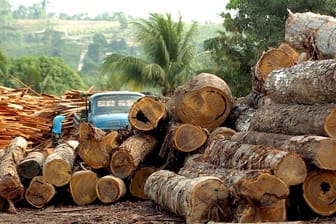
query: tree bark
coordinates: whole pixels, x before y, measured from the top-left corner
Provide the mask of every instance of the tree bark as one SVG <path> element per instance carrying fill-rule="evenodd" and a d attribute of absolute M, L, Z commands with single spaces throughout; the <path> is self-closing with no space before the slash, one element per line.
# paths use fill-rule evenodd
<path fill-rule="evenodd" d="M 30 179 L 41 174 L 43 165 L 45 160 L 46 154 L 45 156 L 46 153 L 35 151 L 36 152 L 31 152 L 19 163 L 17 167 L 17 171 L 20 177 Z"/>
<path fill-rule="evenodd" d="M 249 130 L 264 132 L 278 133 L 290 135 L 314 135 L 336 137 L 336 105 L 331 104 L 313 105 L 296 105 L 274 104 L 269 106 L 258 109 L 251 119 Z"/>
<path fill-rule="evenodd" d="M 144 191 L 144 189 L 145 183 L 148 177 L 158 169 L 154 167 L 144 167 L 134 172 L 136 173 L 132 176 L 129 188 L 130 193 L 134 196 L 138 198 L 144 199 L 148 199 L 145 194 Z"/>
<path fill-rule="evenodd" d="M 336 195 L 336 173 L 332 171 L 320 170 L 312 170 L 308 175 L 306 179 L 303 184 L 303 195 L 305 200 L 311 209 L 316 213 L 323 216 L 327 216 L 335 214 L 336 210 L 336 205 L 335 201 Z"/>
<path fill-rule="evenodd" d="M 60 187 L 65 185 L 68 184 L 70 180 L 72 175 L 72 171 L 74 163 L 75 157 L 75 148 L 73 148 L 70 144 L 66 143 L 61 143 L 63 144 L 58 145 L 52 153 L 46 158 L 42 171 L 43 175 L 47 182 L 52 184 L 57 187 Z"/>
<path fill-rule="evenodd" d="M 106 203 L 106 204 L 114 202 L 120 199 L 126 195 L 127 190 L 126 186 L 124 182 L 121 178 L 113 176 L 114 175 L 108 175 L 102 177 L 98 179 L 96 186 L 96 191 L 98 198 L 101 202 Z"/>
<path fill-rule="evenodd" d="M 91 203 L 96 200 L 97 196 L 96 190 L 96 186 L 98 179 L 98 178 L 95 172 L 88 170 L 81 170 L 73 173 L 69 185 L 71 195 L 74 202 L 78 205 L 86 205 Z"/>
<path fill-rule="evenodd" d="M 249 130 L 251 121 L 256 111 L 257 110 L 253 108 L 246 105 L 238 105 L 233 107 L 226 124 L 231 127 L 235 130 L 239 132 L 245 132 Z"/>
<path fill-rule="evenodd" d="M 45 207 L 48 203 L 54 196 L 56 193 L 55 187 L 51 184 L 47 182 L 43 176 L 35 176 L 35 177 L 31 179 L 29 186 L 26 191 L 25 194 L 25 198 L 29 204 L 37 208 L 41 208 Z"/>
<path fill-rule="evenodd" d="M 131 108 L 128 116 L 131 126 L 140 131 L 151 131 L 157 129 L 160 123 L 164 121 L 168 118 L 168 113 L 165 105 L 158 97 L 148 96 L 144 96 L 134 103 Z"/>
<path fill-rule="evenodd" d="M 215 176 L 222 180 L 224 184 L 228 187 L 233 197 L 238 197 L 235 200 L 243 199 L 248 201 L 252 205 L 263 207 L 274 202 L 269 200 L 271 197 L 279 199 L 285 199 L 289 194 L 289 189 L 286 183 L 282 181 L 279 177 L 272 175 L 269 171 L 261 170 L 248 170 L 226 169 L 206 162 L 202 162 L 200 158 L 187 160 L 183 168 L 177 174 L 190 178 L 194 178 L 202 176 Z"/>
<path fill-rule="evenodd" d="M 97 169 L 107 167 L 109 166 L 110 159 L 115 149 L 115 148 L 119 146 L 119 135 L 117 131 L 112 131 L 107 134 L 102 130 L 95 127 L 88 123 L 81 123 L 79 127 L 79 138 L 80 144 L 79 144 L 77 152 L 80 158 L 93 169 Z"/>
<path fill-rule="evenodd" d="M 268 146 L 244 144 L 223 139 L 219 139 L 211 142 L 206 149 L 204 153 L 204 161 L 224 168 L 231 169 L 247 170 L 252 169 L 264 169 L 272 171 L 273 174 L 281 179 L 288 185 L 295 185 L 303 183 L 306 177 L 307 173 L 306 165 L 303 159 L 297 153 L 285 152 Z"/>
<path fill-rule="evenodd" d="M 247 144 L 260 145 L 264 145 L 269 146 L 289 152 L 293 152 L 299 154 L 305 161 L 309 165 L 317 167 L 321 169 L 336 170 L 336 139 L 320 136 L 310 135 L 306 135 L 296 136 L 280 134 L 272 133 L 250 131 L 248 132 L 241 132 L 234 135 L 231 139 L 232 141 L 236 141 Z"/>
<path fill-rule="evenodd" d="M 167 170 L 160 170 L 150 175 L 146 181 L 144 190 L 147 197 L 172 212 L 186 218 L 186 223 L 202 223 L 208 221 L 224 221 L 228 214 L 222 214 L 221 211 L 224 212 L 226 206 L 228 206 L 228 189 L 225 185 L 219 178 L 207 176 L 208 177 L 187 178 Z M 216 209 L 219 209 L 216 217 L 211 215 L 216 213 Z"/>
<path fill-rule="evenodd" d="M 116 150 L 113 154 L 110 161 L 110 169 L 113 175 L 121 178 L 125 178 L 131 176 L 141 162 L 143 162 L 146 156 L 154 150 L 158 143 L 157 138 L 153 135 L 141 133 L 131 136 L 122 143 Z"/>
<path fill-rule="evenodd" d="M 310 12 L 302 13 L 293 13 L 289 11 L 289 15 L 285 23 L 285 40 L 292 46 L 296 49 L 300 51 L 304 51 L 310 54 L 313 59 L 335 58 L 336 54 L 336 49 L 335 42 L 336 35 L 334 31 L 336 28 L 336 21 L 334 17 L 323 15 L 315 14 Z"/>
<path fill-rule="evenodd" d="M 232 101 L 232 95 L 229 87 L 224 80 L 212 74 L 202 73 L 195 76 L 188 82 L 176 89 L 172 98 L 175 113 L 182 123 L 189 123 L 206 128 L 210 131 L 221 125 L 226 119 L 231 111 Z"/>
<path fill-rule="evenodd" d="M 234 130 L 230 128 L 226 127 L 219 127 L 215 129 L 210 133 L 209 140 L 210 142 L 213 139 L 222 138 L 226 138 L 224 139 L 230 140 L 232 136 L 236 134 L 237 132 Z"/>
<path fill-rule="evenodd" d="M 26 154 L 26 150 L 28 143 L 23 137 L 17 137 L 12 139 L 10 143 L 6 149 L 4 154 L 1 159 L 0 164 L 0 194 L 2 197 L 15 203 L 23 199 L 24 197 L 24 188 L 22 184 L 16 169 L 17 164 L 24 158 Z"/>
<path fill-rule="evenodd" d="M 336 103 L 336 60 L 331 58 L 330 60 L 308 61 L 288 68 L 284 68 L 277 70 L 271 72 L 265 82 L 265 89 L 267 95 L 273 102 L 287 104 L 315 104 Z"/>

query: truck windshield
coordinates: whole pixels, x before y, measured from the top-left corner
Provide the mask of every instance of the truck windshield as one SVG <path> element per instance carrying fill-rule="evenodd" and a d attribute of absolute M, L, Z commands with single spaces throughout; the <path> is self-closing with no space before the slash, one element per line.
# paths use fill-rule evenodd
<path fill-rule="evenodd" d="M 139 95 L 123 94 L 119 94 L 117 95 L 101 96 L 95 99 L 94 101 L 92 110 L 94 114 L 102 114 L 121 113 L 128 113 L 134 102 L 136 102 L 141 96 Z"/>

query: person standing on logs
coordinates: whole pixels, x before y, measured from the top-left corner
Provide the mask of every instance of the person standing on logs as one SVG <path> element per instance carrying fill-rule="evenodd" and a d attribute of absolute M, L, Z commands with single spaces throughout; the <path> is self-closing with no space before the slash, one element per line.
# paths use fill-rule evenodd
<path fill-rule="evenodd" d="M 61 115 L 56 115 L 53 120 L 52 135 L 52 146 L 55 147 L 62 142 L 61 133 L 62 135 L 62 122 L 65 118 L 65 116 Z"/>

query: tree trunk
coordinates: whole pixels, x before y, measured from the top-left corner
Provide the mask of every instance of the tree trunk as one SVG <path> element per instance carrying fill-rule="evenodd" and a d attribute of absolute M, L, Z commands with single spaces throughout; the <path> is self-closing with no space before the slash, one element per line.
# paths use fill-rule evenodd
<path fill-rule="evenodd" d="M 111 131 L 107 136 L 104 131 L 95 127 L 88 123 L 81 123 L 79 127 L 79 135 L 80 135 L 79 139 L 80 143 L 78 147 L 77 153 L 82 160 L 93 169 L 97 169 L 109 166 L 111 155 L 114 151 L 115 148 L 119 146 L 119 135 L 117 131 Z"/>
<path fill-rule="evenodd" d="M 303 159 L 298 154 L 294 153 L 281 151 L 271 147 L 260 145 L 243 144 L 223 139 L 219 139 L 211 142 L 206 149 L 204 153 L 204 161 L 224 168 L 231 169 L 247 170 L 252 169 L 262 169 L 271 170 L 273 174 L 277 176 L 288 185 L 296 185 L 301 183 L 305 180 L 307 173 L 306 165 Z"/>
<path fill-rule="evenodd" d="M 22 184 L 16 169 L 17 164 L 25 157 L 26 153 L 27 141 L 22 137 L 17 137 L 12 139 L 10 143 L 6 149 L 4 154 L 1 159 L 0 164 L 0 195 L 6 199 L 11 201 L 15 203 L 23 199 L 24 197 L 24 188 Z"/>
<path fill-rule="evenodd" d="M 102 177 L 98 179 L 96 186 L 96 192 L 99 200 L 104 203 L 110 203 L 114 202 L 118 200 L 126 195 L 127 189 L 125 184 L 123 180 L 118 177 L 116 177 L 111 175 L 107 175 Z"/>
<path fill-rule="evenodd" d="M 322 169 L 332 170 L 336 170 L 336 139 L 320 136 L 305 135 L 299 136 L 295 136 L 272 133 L 250 131 L 248 132 L 243 132 L 235 134 L 231 139 L 232 141 L 236 141 L 247 144 L 264 145 L 273 147 L 289 152 L 294 152 L 300 155 L 304 159 L 306 163 Z"/>
<path fill-rule="evenodd" d="M 270 73 L 265 83 L 266 94 L 273 102 L 287 104 L 315 104 L 336 103 L 336 59 L 331 59 L 329 60 L 309 61 L 287 68 L 276 70 Z"/>
<path fill-rule="evenodd" d="M 226 119 L 231 111 L 232 99 L 231 91 L 225 81 L 215 75 L 206 73 L 202 73 L 194 77 L 182 86 L 178 87 L 174 93 L 172 99 L 174 110 L 178 118 L 184 123 L 189 123 L 206 128 L 210 131 L 221 125 Z"/>
<path fill-rule="evenodd" d="M 98 178 L 95 172 L 88 170 L 81 170 L 73 173 L 69 184 L 70 190 L 71 195 L 74 202 L 78 205 L 86 205 L 91 203 L 96 200 L 97 196 L 96 190 L 96 186 L 98 179 Z"/>
<path fill-rule="evenodd" d="M 140 131 L 150 131 L 154 130 L 158 128 L 160 122 L 165 121 L 168 116 L 166 107 L 164 103 L 160 101 L 160 99 L 156 97 L 150 96 L 144 96 L 134 103 L 131 108 L 128 116 L 131 126 Z"/>
<path fill-rule="evenodd" d="M 269 106 L 258 109 L 251 119 L 250 130 L 262 132 L 280 133 L 290 135 L 314 135 L 336 137 L 336 105 L 331 104 L 313 105 L 294 105 L 274 104 Z"/>
<path fill-rule="evenodd" d="M 74 150 L 76 149 L 71 146 L 71 145 L 67 143 L 63 143 L 63 144 L 58 145 L 52 153 L 46 158 L 42 171 L 43 175 L 47 182 L 52 184 L 55 186 L 60 187 L 65 185 L 68 184 L 70 180 L 72 175 L 72 171 L 74 163 L 75 158 L 75 154 Z"/>
<path fill-rule="evenodd" d="M 154 167 L 143 167 L 135 172 L 134 176 L 131 179 L 129 190 L 132 195 L 138 198 L 144 199 L 148 199 L 145 194 L 144 191 L 144 189 L 145 183 L 148 177 L 158 169 Z"/>
<path fill-rule="evenodd" d="M 249 130 L 250 126 L 251 120 L 256 111 L 256 109 L 250 107 L 245 105 L 238 105 L 233 107 L 226 124 L 236 130 L 240 132 L 245 132 Z"/>
<path fill-rule="evenodd" d="M 110 169 L 113 175 L 121 178 L 125 178 L 133 174 L 141 161 L 142 163 L 146 156 L 154 150 L 158 143 L 158 141 L 156 137 L 152 135 L 148 134 L 143 134 L 141 133 L 131 136 L 127 139 L 117 148 L 115 153 L 112 155 L 110 163 Z"/>
<path fill-rule="evenodd" d="M 332 171 L 320 170 L 312 170 L 308 175 L 306 179 L 303 184 L 303 195 L 305 200 L 312 210 L 316 213 L 323 216 L 329 216 L 335 214 L 336 210 L 336 205 L 335 201 L 336 195 L 336 173 Z"/>
<path fill-rule="evenodd" d="M 202 223 L 208 221 L 224 221 L 228 214 L 220 213 L 226 210 L 224 206 L 228 206 L 228 189 L 225 185 L 219 178 L 207 176 L 190 179 L 167 170 L 160 170 L 150 175 L 146 181 L 144 190 L 147 197 L 172 212 L 186 218 L 186 223 Z M 216 217 L 212 216 L 212 215 L 218 212 Z"/>
<path fill-rule="evenodd" d="M 25 194 L 25 198 L 29 204 L 37 208 L 41 208 L 45 207 L 48 203 L 54 196 L 56 193 L 55 187 L 51 184 L 47 182 L 43 176 L 35 176 L 30 182 L 29 186 L 26 191 Z"/>
<path fill-rule="evenodd" d="M 236 134 L 237 132 L 234 130 L 230 128 L 226 127 L 219 127 L 215 129 L 210 133 L 209 139 L 212 140 L 210 139 L 224 138 L 228 140 L 230 140 L 232 136 Z"/>
<path fill-rule="evenodd" d="M 274 202 L 268 200 L 272 197 L 279 199 L 285 199 L 289 194 L 289 189 L 286 183 L 285 183 L 279 178 L 266 171 L 260 170 L 248 170 L 226 169 L 206 162 L 202 162 L 200 158 L 187 160 L 183 168 L 179 172 L 178 174 L 190 178 L 194 178 L 202 176 L 215 176 L 222 180 L 229 189 L 233 197 L 239 196 L 235 199 L 242 199 L 246 200 L 252 204 L 262 207 Z"/>
<path fill-rule="evenodd" d="M 334 31 L 336 28 L 336 21 L 334 17 L 323 15 L 315 14 L 310 12 L 302 13 L 293 13 L 289 11 L 289 15 L 286 21 L 285 26 L 285 40 L 296 49 L 302 51 L 308 52 L 313 59 L 336 58 L 336 47 L 334 43 L 336 37 L 336 33 Z"/>
<path fill-rule="evenodd" d="M 31 179 L 36 176 L 40 175 L 42 171 L 42 169 L 45 159 L 47 153 L 44 153 L 36 151 L 37 152 L 31 152 L 19 163 L 17 167 L 17 171 L 20 177 L 24 178 Z"/>

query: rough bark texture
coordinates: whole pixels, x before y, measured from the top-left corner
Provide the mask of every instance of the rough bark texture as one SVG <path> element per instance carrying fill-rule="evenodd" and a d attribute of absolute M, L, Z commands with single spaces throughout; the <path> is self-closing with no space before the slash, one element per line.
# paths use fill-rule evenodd
<path fill-rule="evenodd" d="M 285 26 L 285 40 L 290 44 L 296 49 L 302 51 L 308 52 L 314 60 L 315 59 L 334 58 L 336 55 L 336 44 L 335 46 L 336 33 L 334 32 L 336 28 L 336 19 L 330 16 L 315 14 L 311 12 L 299 13 L 295 13 L 289 12 L 289 15 L 286 21 Z"/>
<path fill-rule="evenodd" d="M 17 164 L 23 159 L 26 154 L 26 149 L 28 143 L 25 138 L 21 137 L 17 137 L 12 139 L 0 161 L 0 195 L 4 198 L 11 201 L 16 202 L 21 201 L 24 197 L 24 187 L 22 184 L 16 169 Z"/>
<path fill-rule="evenodd" d="M 79 127 L 79 138 L 80 144 L 77 151 L 81 159 L 85 162 L 92 168 L 97 169 L 109 166 L 111 155 L 114 151 L 115 148 L 119 146 L 118 131 L 111 131 L 108 135 L 102 130 L 95 127 L 88 123 L 81 123 Z"/>
<path fill-rule="evenodd" d="M 43 165 L 45 160 L 46 154 L 45 156 L 46 153 L 39 152 L 35 151 L 37 152 L 31 152 L 19 163 L 17 167 L 17 171 L 20 177 L 26 178 L 28 179 L 32 179 L 32 178 L 41 174 Z"/>
<path fill-rule="evenodd" d="M 286 151 L 290 152 L 294 152 L 298 154 L 304 159 L 306 163 L 322 169 L 332 170 L 336 170 L 336 139 L 321 136 L 309 135 L 294 136 L 281 134 L 261 132 L 250 131 L 248 132 L 243 132 L 235 134 L 231 139 L 233 141 L 237 141 L 242 143 L 258 145 L 265 145 L 277 148 Z"/>
<path fill-rule="evenodd" d="M 159 100 L 161 99 L 151 96 L 144 96 L 134 103 L 131 108 L 128 117 L 130 123 L 136 130 L 145 131 L 149 131 L 154 130 L 158 127 L 160 122 L 164 121 L 168 116 L 168 113 L 166 107 L 164 103 Z"/>
<path fill-rule="evenodd" d="M 231 111 L 232 101 L 232 95 L 230 89 L 224 80 L 212 74 L 202 73 L 201 74 L 194 76 L 190 81 L 185 83 L 184 85 L 177 88 L 172 97 L 172 102 L 174 102 L 174 110 L 180 120 L 184 123 L 189 123 L 209 129 L 210 131 L 221 125 L 226 119 Z"/>
<path fill-rule="evenodd" d="M 156 172 L 155 172 L 149 176 L 146 182 L 144 190 L 147 197 L 167 209 L 185 218 L 187 223 L 196 223 L 210 221 L 224 221 L 228 214 L 225 214 L 225 206 L 228 206 L 227 201 L 229 193 L 228 189 L 225 185 L 219 178 L 207 176 L 208 177 L 188 178 L 167 170 L 161 170 Z"/>
<path fill-rule="evenodd" d="M 324 216 L 328 216 L 336 213 L 336 205 L 335 201 L 336 195 L 336 173 L 331 171 L 321 170 L 314 170 L 309 173 L 303 185 L 303 195 L 305 200 L 312 210 L 318 214 Z"/>
<path fill-rule="evenodd" d="M 29 204 L 37 208 L 41 208 L 45 207 L 48 203 L 54 196 L 56 193 L 55 187 L 51 184 L 47 182 L 43 176 L 35 176 L 30 182 L 29 186 L 26 191 L 25 194 L 25 198 Z"/>
<path fill-rule="evenodd" d="M 263 207 L 274 202 L 269 200 L 271 196 L 280 199 L 285 199 L 289 194 L 289 187 L 281 179 L 267 171 L 259 170 L 247 170 L 225 169 L 206 162 L 202 162 L 201 158 L 197 159 L 188 159 L 183 168 L 177 174 L 190 178 L 194 178 L 202 176 L 215 176 L 221 179 L 229 189 L 233 197 L 238 197 L 234 200 L 244 199 L 251 203 L 251 207 L 252 205 Z M 282 219 L 277 221 L 283 221 Z"/>
<path fill-rule="evenodd" d="M 148 177 L 158 169 L 154 167 L 144 167 L 134 172 L 136 173 L 132 176 L 131 181 L 129 186 L 129 190 L 132 195 L 138 198 L 145 199 L 147 199 L 146 194 L 145 196 L 144 189 L 145 183 Z"/>
<path fill-rule="evenodd" d="M 98 179 L 96 186 L 96 192 L 99 200 L 104 203 L 111 203 L 116 201 L 120 199 L 126 195 L 127 190 L 126 186 L 124 182 L 121 178 L 116 177 L 112 175 L 108 175 L 102 177 Z"/>
<path fill-rule="evenodd" d="M 110 169 L 113 175 L 121 178 L 125 178 L 133 174 L 133 173 L 141 162 L 145 159 L 146 156 L 154 150 L 158 143 L 157 139 L 154 135 L 140 133 L 132 136 L 127 139 L 117 148 L 115 153 L 112 156 L 110 162 Z"/>
<path fill-rule="evenodd" d="M 288 104 L 309 104 L 336 103 L 336 59 L 330 59 L 330 60 L 308 61 L 288 68 L 284 68 L 271 72 L 265 82 L 265 88 L 267 96 L 274 102 Z"/>
<path fill-rule="evenodd" d="M 73 200 L 77 205 L 86 205 L 91 203 L 96 200 L 97 196 L 96 190 L 96 186 L 98 179 L 98 178 L 95 172 L 88 170 L 82 170 L 74 172 L 69 183 L 70 192 Z"/>
<path fill-rule="evenodd" d="M 271 170 L 273 174 L 277 176 L 289 185 L 296 185 L 301 183 L 305 180 L 307 173 L 306 165 L 303 159 L 298 154 L 294 153 L 281 151 L 271 147 L 258 145 L 243 144 L 223 139 L 219 139 L 211 142 L 206 149 L 204 153 L 204 161 L 224 168 L 245 170 L 252 169 L 262 169 Z"/>
<path fill-rule="evenodd" d="M 228 119 L 228 121 L 227 121 L 229 126 L 232 126 L 233 129 L 239 132 L 245 132 L 249 130 L 251 121 L 256 111 L 257 110 L 246 105 L 238 105 L 233 107 Z"/>
<path fill-rule="evenodd" d="M 73 145 L 66 143 L 62 143 L 56 147 L 54 151 L 46 158 L 42 171 L 44 177 L 47 181 L 55 186 L 59 187 L 68 184 L 71 178 L 75 157 L 75 149 L 78 145 Z"/>
<path fill-rule="evenodd" d="M 291 135 L 308 135 L 306 134 L 325 136 L 336 137 L 336 105 L 331 104 L 311 105 L 297 105 L 273 104 L 266 107 L 262 107 L 255 112 L 250 123 L 250 130 L 264 132 L 279 133 Z"/>

